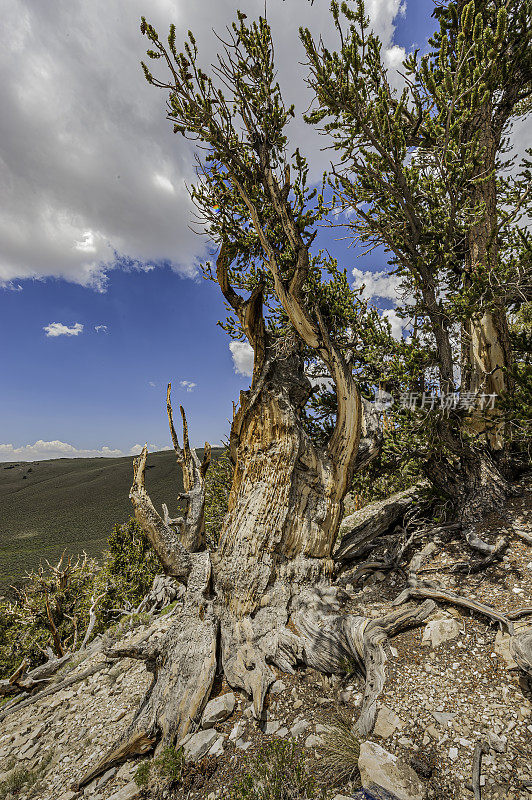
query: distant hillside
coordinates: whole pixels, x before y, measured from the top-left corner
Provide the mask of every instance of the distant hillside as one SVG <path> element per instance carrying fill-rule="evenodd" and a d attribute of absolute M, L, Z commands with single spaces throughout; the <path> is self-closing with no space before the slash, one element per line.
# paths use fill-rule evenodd
<path fill-rule="evenodd" d="M 60 459 L 35 462 L 0 463 L 0 591 L 23 576 L 27 570 L 38 566 L 41 559 L 58 560 L 63 550 L 75 554 L 84 550 L 91 556 L 99 556 L 115 523 L 125 522 L 131 515 L 132 509 L 128 496 L 132 478 L 132 457 L 112 458 Z M 146 475 L 146 486 L 158 511 L 165 501 L 172 516 L 177 509 L 176 494 L 182 490 L 181 476 L 173 450 L 149 454 Z M 218 457 L 223 448 L 214 448 L 212 457 Z M 198 449 L 199 458 L 203 458 L 203 451 Z"/>

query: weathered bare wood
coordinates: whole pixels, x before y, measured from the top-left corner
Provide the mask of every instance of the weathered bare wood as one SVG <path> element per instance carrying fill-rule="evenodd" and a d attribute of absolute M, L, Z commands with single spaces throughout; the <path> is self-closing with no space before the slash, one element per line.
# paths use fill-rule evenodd
<path fill-rule="evenodd" d="M 382 558 L 367 561 L 360 564 L 353 568 L 343 572 L 338 582 L 345 586 L 349 582 L 354 585 L 367 574 L 379 571 L 384 572 L 394 569 L 398 566 L 404 553 L 410 546 L 414 540 L 415 535 L 413 533 L 402 541 L 397 541 Z"/>
<path fill-rule="evenodd" d="M 399 613 L 395 611 L 379 619 L 375 619 L 338 613 L 342 596 L 333 587 L 325 587 L 304 591 L 298 599 L 298 608 L 292 615 L 291 620 L 298 634 L 303 640 L 303 659 L 308 665 L 325 673 L 346 673 L 353 672 L 365 678 L 364 696 L 360 715 L 356 725 L 357 732 L 361 737 L 370 735 L 374 726 L 377 710 L 377 702 L 385 683 L 385 666 L 387 658 L 384 646 L 389 636 L 394 635 L 405 628 L 421 624 L 433 612 L 435 604 L 430 601 Z"/>
<path fill-rule="evenodd" d="M 147 455 L 147 445 L 145 445 L 139 457 L 134 460 L 134 479 L 129 495 L 134 508 L 135 517 L 147 535 L 158 556 L 165 573 L 177 577 L 183 578 L 189 574 L 191 567 L 190 555 L 181 542 L 175 531 L 168 525 L 163 520 L 155 509 L 145 487 L 145 470 Z"/>
<path fill-rule="evenodd" d="M 97 620 L 96 614 L 96 610 L 98 603 L 104 595 L 103 593 L 96 597 L 95 599 L 94 594 L 91 598 L 91 606 L 89 610 L 89 621 L 88 626 L 81 644 L 79 650 L 79 651 L 83 651 L 86 647 L 91 635 Z"/>
<path fill-rule="evenodd" d="M 515 634 L 510 640 L 510 653 L 522 671 L 532 678 L 532 628 Z"/>
<path fill-rule="evenodd" d="M 366 468 L 379 454 L 382 448 L 383 438 L 383 434 L 379 412 L 373 403 L 361 397 L 362 410 L 361 433 L 359 444 L 354 464 L 354 471 L 355 473 L 362 469 Z"/>
<path fill-rule="evenodd" d="M 132 722 L 104 756 L 74 785 L 77 791 L 114 765 L 121 763 L 131 756 L 147 753 L 159 742 L 160 747 L 167 746 L 182 738 L 199 720 L 213 684 L 217 660 L 218 623 L 210 602 L 205 599 L 211 579 L 211 567 L 209 554 L 204 552 L 192 555 L 192 567 L 188 580 L 184 610 L 173 622 L 167 633 L 153 644 L 119 645 L 110 649 L 109 654 L 112 658 L 130 657 L 145 661 L 148 670 L 153 673 L 153 680 Z"/>
<path fill-rule="evenodd" d="M 2 722 L 6 717 L 15 712 L 32 705 L 44 698 L 64 689 L 100 671 L 107 666 L 106 662 L 102 661 L 86 670 L 49 687 L 48 687 L 24 700 L 13 705 L 8 708 L 4 707 L 0 713 L 0 722 Z"/>
<path fill-rule="evenodd" d="M 532 615 L 532 606 L 528 606 L 530 607 L 525 607 L 514 612 L 511 612 L 507 614 L 508 619 L 513 620 L 519 619 L 524 616 Z"/>
<path fill-rule="evenodd" d="M 483 754 L 489 753 L 489 746 L 487 742 L 483 740 L 479 740 L 475 745 L 473 756 L 472 771 L 472 787 L 475 800 L 481 800 L 481 787 L 480 783 L 482 758 Z"/>
<path fill-rule="evenodd" d="M 338 532 L 339 544 L 334 554 L 335 560 L 342 562 L 349 561 L 361 547 L 372 541 L 387 530 L 410 508 L 419 492 L 421 487 L 419 484 L 409 489 L 394 494 L 388 498 L 369 504 L 353 514 L 343 519 Z"/>
<path fill-rule="evenodd" d="M 429 598 L 441 602 L 445 602 L 472 610 L 478 613 L 502 624 L 507 630 L 510 635 L 514 636 L 514 628 L 513 624 L 507 616 L 493 608 L 477 601 L 440 588 L 431 588 L 423 586 L 406 588 L 393 602 L 392 605 L 399 605 L 408 600 L 414 598 Z"/>
<path fill-rule="evenodd" d="M 490 552 L 482 558 L 472 559 L 468 562 L 464 562 L 457 564 L 453 567 L 452 571 L 459 574 L 473 574 L 482 571 L 495 562 L 501 560 L 509 545 L 509 540 L 503 536 L 498 536 L 493 546 L 490 544 Z"/>
<path fill-rule="evenodd" d="M 172 440 L 178 463 L 181 468 L 184 491 L 180 496 L 186 500 L 187 509 L 185 517 L 171 520 L 166 505 L 163 505 L 164 521 L 167 526 L 177 525 L 180 531 L 182 545 L 190 552 L 197 552 L 205 546 L 205 529 L 204 516 L 205 494 L 205 478 L 211 459 L 211 449 L 209 444 L 205 441 L 203 463 L 200 462 L 195 449 L 190 447 L 188 432 L 188 426 L 184 409 L 180 406 L 183 431 L 183 448 L 180 447 L 173 420 L 173 414 L 171 402 L 171 383 L 167 387 L 167 411 Z"/>

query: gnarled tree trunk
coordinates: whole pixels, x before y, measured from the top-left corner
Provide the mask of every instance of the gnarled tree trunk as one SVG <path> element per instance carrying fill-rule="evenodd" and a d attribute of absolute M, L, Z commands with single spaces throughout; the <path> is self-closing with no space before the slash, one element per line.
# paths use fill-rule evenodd
<path fill-rule="evenodd" d="M 190 552 L 199 545 L 197 520 L 203 516 L 204 474 L 186 439 L 186 421 L 183 413 L 186 445 L 182 452 L 174 432 L 169 394 L 168 413 L 176 454 L 183 470 L 195 464 L 199 490 L 193 518 L 171 520 L 165 508 L 163 517 L 155 510 L 144 485 L 147 448 L 135 462 L 131 496 L 136 516 L 154 546 L 165 572 L 187 583 L 183 612 L 161 642 L 138 648 L 107 650 L 110 656 L 126 655 L 144 660 L 155 678 L 132 724 L 99 764 L 80 780 L 83 786 L 114 763 L 163 743 L 177 741 L 197 723 L 210 692 L 218 655 L 229 685 L 244 690 L 252 698 L 254 716 L 260 719 L 267 690 L 276 677 L 272 667 L 291 672 L 304 663 L 332 672 L 353 660 L 368 677 L 368 695 L 363 717 L 364 732 L 372 727 L 376 697 L 384 680 L 384 643 L 387 633 L 374 621 L 356 617 L 347 624 L 340 612 L 346 593 L 330 586 L 333 567 L 331 555 L 342 514 L 342 502 L 351 482 L 362 430 L 366 436 L 363 458 L 365 462 L 377 451 L 378 431 L 369 417 L 364 426 L 361 399 L 348 366 L 330 339 L 318 313 L 313 318 L 299 301 L 298 292 L 283 285 L 272 267 L 285 308 L 299 338 L 283 353 L 271 339 L 264 324 L 260 287 L 245 302 L 228 283 L 228 252 L 223 246 L 217 262 L 217 276 L 224 295 L 234 308 L 256 355 L 251 390 L 241 393 L 240 406 L 233 419 L 229 446 L 235 466 L 227 516 L 216 553 Z M 338 403 L 336 426 L 326 447 L 315 446 L 305 430 L 301 414 L 312 389 L 303 369 L 302 342 L 316 351 L 335 381 Z M 409 623 L 409 613 L 399 615 L 396 627 Z M 326 636 L 319 622 L 326 619 Z"/>

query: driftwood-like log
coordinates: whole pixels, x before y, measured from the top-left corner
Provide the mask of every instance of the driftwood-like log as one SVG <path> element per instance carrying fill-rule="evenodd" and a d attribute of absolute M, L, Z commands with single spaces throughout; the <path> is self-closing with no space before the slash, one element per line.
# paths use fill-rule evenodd
<path fill-rule="evenodd" d="M 358 511 L 342 520 L 338 534 L 339 544 L 334 554 L 335 561 L 346 562 L 354 558 L 359 550 L 365 545 L 374 540 L 397 522 L 400 518 L 412 505 L 418 495 L 422 485 L 418 484 L 411 488 L 394 494 L 388 498 L 367 505 Z"/>

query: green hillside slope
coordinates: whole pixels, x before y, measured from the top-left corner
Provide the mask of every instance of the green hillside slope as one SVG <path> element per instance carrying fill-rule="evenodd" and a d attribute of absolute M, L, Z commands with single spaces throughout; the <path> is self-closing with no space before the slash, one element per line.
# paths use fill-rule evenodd
<path fill-rule="evenodd" d="M 0 463 L 0 590 L 23 576 L 27 570 L 38 566 L 41 559 L 58 560 L 64 549 L 69 553 L 76 554 L 84 550 L 91 556 L 99 556 L 115 523 L 126 521 L 131 515 L 132 509 L 128 496 L 132 478 L 132 457 L 112 458 L 61 459 L 27 463 Z M 166 502 L 173 517 L 177 509 L 176 494 L 182 490 L 181 474 L 172 450 L 149 454 L 146 473 L 146 485 L 156 507 L 160 510 L 162 502 Z M 214 458 L 222 452 L 221 447 L 213 450 Z M 197 453 L 202 458 L 202 449 Z"/>

